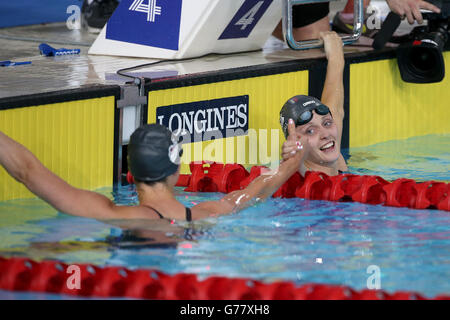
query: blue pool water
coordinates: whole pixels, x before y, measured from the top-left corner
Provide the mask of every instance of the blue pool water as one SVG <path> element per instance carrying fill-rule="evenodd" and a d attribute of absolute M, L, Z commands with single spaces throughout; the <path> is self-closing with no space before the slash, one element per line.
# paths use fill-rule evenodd
<path fill-rule="evenodd" d="M 175 225 L 143 226 L 126 226 L 134 232 L 125 231 L 118 226 L 83 218 L 74 217 L 56 212 L 39 199 L 11 201 L 0 203 L 0 256 L 26 256 L 36 260 L 56 259 L 69 263 L 92 263 L 98 265 L 120 265 L 129 268 L 156 268 L 171 274 L 180 272 L 195 273 L 201 278 L 213 275 L 254 278 L 265 281 L 286 280 L 301 284 L 310 282 L 347 285 L 358 290 L 366 288 L 369 266 L 378 266 L 381 272 L 381 289 L 390 292 L 401 290 L 415 291 L 430 297 L 450 291 L 450 213 L 436 210 L 417 210 L 351 203 L 339 203 L 298 199 L 271 199 L 236 214 L 208 219 L 190 224 L 180 222 Z M 399 141 L 392 141 L 368 147 L 345 150 L 351 172 L 380 175 L 389 180 L 402 177 L 450 182 L 450 135 L 432 135 Z M 196 202 L 221 198 L 221 194 L 206 194 L 186 193 L 177 188 L 178 199 L 190 207 Z M 133 203 L 137 200 L 133 187 L 125 187 L 113 196 L 110 187 L 98 191 L 122 203 Z M 0 297 L 10 298 L 13 293 L 0 291 Z M 56 296 L 43 296 L 52 299 Z M 20 298 L 27 297 L 19 293 Z"/>

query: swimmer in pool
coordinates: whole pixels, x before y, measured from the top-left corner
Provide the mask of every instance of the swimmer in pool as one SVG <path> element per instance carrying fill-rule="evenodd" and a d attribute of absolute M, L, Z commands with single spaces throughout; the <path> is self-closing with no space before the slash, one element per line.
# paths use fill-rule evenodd
<path fill-rule="evenodd" d="M 302 136 L 309 150 L 308 154 L 301 163 L 298 170 L 303 177 L 307 171 L 320 171 L 332 176 L 348 170 L 345 160 L 340 151 L 344 113 L 344 96 L 343 75 L 345 63 L 341 38 L 334 32 L 326 32 L 319 34 L 324 42 L 324 47 L 328 63 L 325 83 L 320 101 L 312 96 L 298 95 L 291 98 L 285 103 L 280 112 L 280 121 L 286 140 L 283 144 L 282 151 L 283 161 L 287 161 L 296 154 L 297 141 Z M 295 123 L 295 135 L 292 135 L 288 129 L 288 119 L 293 119 Z"/>
<path fill-rule="evenodd" d="M 75 188 L 57 176 L 44 166 L 29 150 L 0 131 L 0 163 L 13 178 L 22 183 L 32 192 L 59 211 L 72 215 L 110 221 L 136 219 L 133 221 L 195 220 L 223 214 L 232 213 L 243 209 L 253 203 L 271 196 L 282 184 L 296 172 L 303 159 L 308 153 L 308 148 L 301 146 L 304 142 L 299 138 L 295 154 L 281 164 L 278 169 L 257 178 L 246 188 L 226 195 L 219 201 L 208 201 L 198 204 L 191 208 L 187 208 L 175 198 L 174 187 L 179 178 L 180 160 L 182 153 L 182 147 L 170 130 L 160 124 L 150 124 L 138 128 L 131 136 L 128 148 L 128 161 L 131 172 L 135 180 L 140 205 L 134 206 L 119 206 L 103 195 L 90 191 Z M 296 130 L 292 120 L 288 126 L 289 131 L 293 136 Z"/>

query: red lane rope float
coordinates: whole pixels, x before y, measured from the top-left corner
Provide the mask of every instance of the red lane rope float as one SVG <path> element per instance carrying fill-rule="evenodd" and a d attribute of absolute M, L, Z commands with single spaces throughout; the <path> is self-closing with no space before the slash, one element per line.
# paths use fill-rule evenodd
<path fill-rule="evenodd" d="M 415 208 L 416 209 L 435 209 L 450 211 L 450 184 L 435 181 L 419 182 L 409 179 L 402 178 L 389 182 L 378 176 L 370 176 L 350 174 L 342 174 L 335 176 L 329 176 L 320 172 L 308 172 L 304 178 L 297 172 L 274 193 L 273 197 L 291 198 L 296 197 L 313 200 L 350 201 L 371 204 L 382 204 L 386 206 Z M 262 166 L 253 166 L 249 172 L 240 164 L 224 164 L 203 161 L 190 164 L 191 174 L 181 175 L 176 186 L 185 187 L 186 192 L 221 192 L 226 193 L 245 188 L 257 177 L 269 171 L 269 168 Z M 127 177 L 130 184 L 134 182 L 130 172 Z"/>
<path fill-rule="evenodd" d="M 358 300 L 428 300 L 423 296 L 414 292 L 399 291 L 391 294 L 381 290 L 371 290 L 365 289 L 358 292 L 347 286 L 316 284 L 307 284 L 300 286 L 296 286 L 291 282 L 276 282 L 268 284 L 258 281 L 240 278 L 229 278 L 214 276 L 201 281 L 197 279 L 196 275 L 180 273 L 175 275 L 168 275 L 160 271 L 145 269 L 131 270 L 121 267 L 100 267 L 87 264 L 77 264 L 80 280 L 78 289 L 74 289 L 68 284 L 73 276 L 69 265 L 55 261 L 46 261 L 38 262 L 25 258 L 0 258 L 0 289 L 14 291 L 26 291 L 73 295 L 84 297 L 125 297 L 147 299 L 190 300 L 295 300 L 333 299 Z M 438 295 L 432 299 L 441 300 L 450 300 L 450 295 Z"/>

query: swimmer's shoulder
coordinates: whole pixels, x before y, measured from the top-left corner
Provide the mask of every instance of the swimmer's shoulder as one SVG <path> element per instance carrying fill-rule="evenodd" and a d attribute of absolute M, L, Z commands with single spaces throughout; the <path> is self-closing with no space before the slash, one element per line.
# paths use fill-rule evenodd
<path fill-rule="evenodd" d="M 178 220 L 183 221 L 181 220 L 192 221 L 192 214 L 191 209 L 184 206 L 181 202 L 177 201 L 171 201 L 173 202 L 168 202 L 163 205 L 159 204 L 156 209 L 156 207 L 148 204 L 141 204 L 138 206 L 144 209 L 143 213 L 145 218 L 150 219 L 156 219 L 172 221 L 173 220 Z"/>

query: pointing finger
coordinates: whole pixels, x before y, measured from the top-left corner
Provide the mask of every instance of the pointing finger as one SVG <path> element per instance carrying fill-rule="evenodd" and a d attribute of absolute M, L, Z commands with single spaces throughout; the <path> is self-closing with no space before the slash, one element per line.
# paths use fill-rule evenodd
<path fill-rule="evenodd" d="M 288 128 L 288 139 L 291 140 L 296 140 L 296 136 L 295 125 L 294 121 L 291 119 L 289 119 Z"/>

